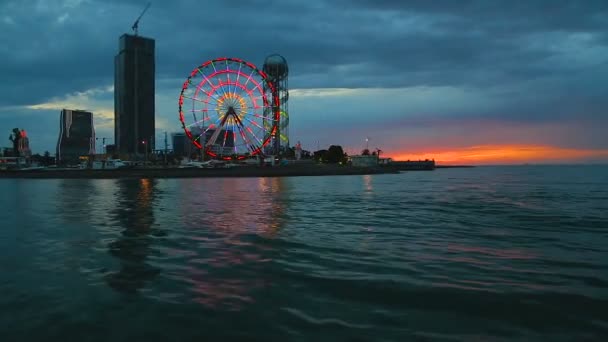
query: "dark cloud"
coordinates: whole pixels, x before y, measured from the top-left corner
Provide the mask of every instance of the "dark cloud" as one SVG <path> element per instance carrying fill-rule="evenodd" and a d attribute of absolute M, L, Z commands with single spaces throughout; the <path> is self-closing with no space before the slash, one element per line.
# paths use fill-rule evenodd
<path fill-rule="evenodd" d="M 607 18 L 608 4 L 602 0 L 589 0 L 585 1 L 569 0 L 534 0 L 517 2 L 506 0 L 496 0 L 492 1 L 478 0 L 453 1 L 447 0 L 428 1 L 422 0 L 403 1 L 398 0 L 340 0 L 343 4 L 373 11 L 387 11 L 403 13 L 420 13 L 443 16 L 448 27 L 469 30 L 473 28 L 482 28 L 498 32 L 525 33 L 537 31 L 543 32 L 564 30 L 569 31 L 589 31 L 604 30 Z"/>
<path fill-rule="evenodd" d="M 420 85 L 456 85 L 467 84 L 483 86 L 546 76 L 559 71 L 546 62 L 557 52 L 539 42 L 534 47 L 529 45 L 535 39 L 532 33 L 552 34 L 558 42 L 569 34 L 578 32 L 603 33 L 608 24 L 608 5 L 603 1 L 530 1 L 526 2 L 452 1 L 321 1 L 305 3 L 298 1 L 245 1 L 213 2 L 200 6 L 197 1 L 155 2 L 140 22 L 140 33 L 157 39 L 158 77 L 174 77 L 186 74 L 195 65 L 216 56 L 236 55 L 262 65 L 263 57 L 273 52 L 282 53 L 289 60 L 295 87 L 388 87 Z M 2 12 L 14 21 L 13 25 L 5 23 L 0 38 L 5 47 L 0 72 L 13 83 L 22 83 L 25 77 L 34 96 L 49 97 L 99 83 L 110 84 L 119 34 L 130 31 L 130 26 L 144 6 L 145 1 L 89 1 L 73 7 L 67 6 L 71 1 L 57 1 L 65 5 L 37 9 L 39 2 L 24 3 L 13 1 L 5 4 Z M 11 89 L 4 92 L 0 102 L 31 101 L 31 95 L 19 96 L 29 92 Z M 62 23 L 58 22 L 64 14 L 69 15 Z"/>
<path fill-rule="evenodd" d="M 290 64 L 290 87 L 295 88 L 392 88 L 425 86 L 462 88 L 498 99 L 492 108 L 462 108 L 435 114 L 471 119 L 491 116 L 505 121 L 600 120 L 608 105 L 608 28 L 608 1 L 524 1 L 324 0 L 306 2 L 293 0 L 245 0 L 206 2 L 191 0 L 155 1 L 140 23 L 140 34 L 156 39 L 158 92 L 177 92 L 182 81 L 192 68 L 208 59 L 221 56 L 236 56 L 261 65 L 266 55 L 277 53 L 284 55 Z M 37 104 L 70 94 L 113 84 L 114 56 L 117 52 L 119 35 L 130 32 L 131 26 L 147 2 L 143 0 L 35 1 L 8 0 L 0 3 L 0 107 Z M 408 112 L 407 104 L 394 109 L 395 115 Z"/>

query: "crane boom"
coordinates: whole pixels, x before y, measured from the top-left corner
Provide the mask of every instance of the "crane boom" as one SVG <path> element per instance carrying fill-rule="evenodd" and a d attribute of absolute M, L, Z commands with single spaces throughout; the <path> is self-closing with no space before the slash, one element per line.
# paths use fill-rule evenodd
<path fill-rule="evenodd" d="M 144 10 L 142 12 L 139 16 L 134 23 L 132 27 L 133 30 L 135 35 L 139 34 L 138 33 L 138 24 L 140 20 L 151 5 L 151 3 L 148 3 Z"/>

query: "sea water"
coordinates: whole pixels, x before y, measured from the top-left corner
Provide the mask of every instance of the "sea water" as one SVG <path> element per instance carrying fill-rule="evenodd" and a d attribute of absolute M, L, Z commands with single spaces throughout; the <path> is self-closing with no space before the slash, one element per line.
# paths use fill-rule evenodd
<path fill-rule="evenodd" d="M 141 180 L 59 180 L 0 179 L 0 335 L 3 341 L 186 341 L 190 340 L 329 341 L 381 341 L 526 340 L 567 341 L 600 340 L 608 336 L 608 166 L 523 166 L 436 170 L 384 175 L 275 178 L 225 178 Z"/>

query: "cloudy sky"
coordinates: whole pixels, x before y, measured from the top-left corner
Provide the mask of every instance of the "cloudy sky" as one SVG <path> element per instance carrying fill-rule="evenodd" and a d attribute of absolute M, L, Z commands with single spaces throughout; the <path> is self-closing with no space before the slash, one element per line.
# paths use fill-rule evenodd
<path fill-rule="evenodd" d="M 482 164 L 536 162 L 608 162 L 608 0 L 567 1 L 337 0 L 235 0 L 231 1 L 156 0 L 141 21 L 139 34 L 156 39 L 157 78 L 156 111 L 157 141 L 162 142 L 163 133 L 180 130 L 176 103 L 183 82 L 193 68 L 209 59 L 225 56 L 241 58 L 261 66 L 266 55 L 280 52 L 290 64 L 290 137 L 310 150 L 340 143 L 351 155 L 360 152 L 369 136 L 369 148 L 381 148 L 386 155 L 401 159 L 432 157 L 446 163 Z M 7 138 L 13 126 L 27 129 L 34 152 L 53 151 L 59 130 L 59 111 L 63 108 L 93 110 L 98 137 L 113 138 L 113 57 L 118 51 L 118 36 L 131 32 L 131 24 L 148 2 L 144 0 L 0 0 L 0 130 Z M 4 147 L 11 143 L 2 138 Z"/>

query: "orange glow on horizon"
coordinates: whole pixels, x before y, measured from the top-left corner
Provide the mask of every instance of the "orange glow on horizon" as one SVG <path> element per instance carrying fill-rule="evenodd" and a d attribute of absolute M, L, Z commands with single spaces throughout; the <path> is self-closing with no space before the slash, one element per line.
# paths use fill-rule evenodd
<path fill-rule="evenodd" d="M 433 159 L 439 164 L 467 165 L 498 164 L 548 163 L 593 162 L 608 162 L 608 149 L 585 149 L 563 148 L 553 146 L 535 145 L 486 145 L 457 148 L 435 148 L 423 152 L 397 151 L 385 155 L 391 157 L 395 160 L 414 160 Z"/>

